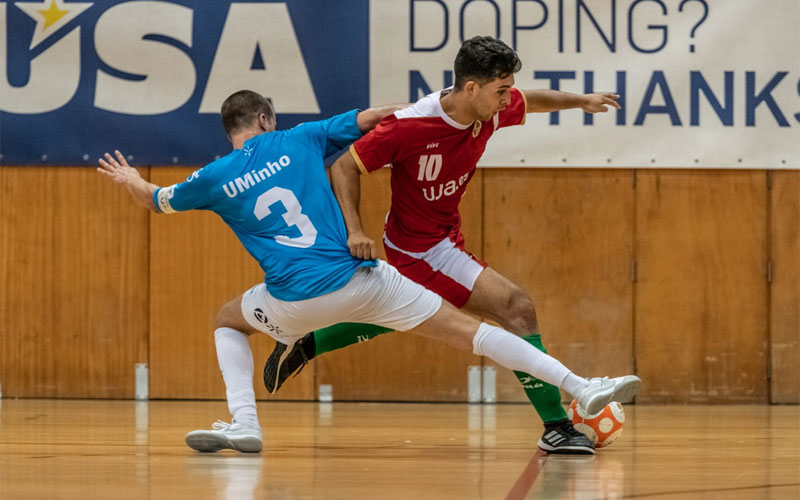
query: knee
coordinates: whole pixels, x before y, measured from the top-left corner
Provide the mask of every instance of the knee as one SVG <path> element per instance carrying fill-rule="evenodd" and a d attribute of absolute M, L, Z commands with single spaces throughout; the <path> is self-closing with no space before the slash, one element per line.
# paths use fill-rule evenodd
<path fill-rule="evenodd" d="M 237 312 L 236 305 L 236 299 L 225 304 L 218 312 L 215 321 L 215 329 L 227 327 L 230 328 L 235 328 L 238 326 L 235 320 L 236 316 L 235 312 Z"/>
<path fill-rule="evenodd" d="M 509 323 L 513 325 L 515 330 L 522 333 L 527 334 L 538 331 L 538 324 L 534 305 L 532 300 L 523 290 L 516 288 L 509 294 L 506 306 L 507 315 Z"/>
<path fill-rule="evenodd" d="M 228 326 L 228 321 L 226 321 L 225 307 L 222 307 L 217 314 L 214 325 L 215 329 L 223 328 Z"/>

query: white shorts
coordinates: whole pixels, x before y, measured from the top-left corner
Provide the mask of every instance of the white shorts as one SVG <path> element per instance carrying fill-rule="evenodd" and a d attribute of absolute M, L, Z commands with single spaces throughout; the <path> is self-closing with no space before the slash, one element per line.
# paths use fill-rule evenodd
<path fill-rule="evenodd" d="M 254 328 L 269 335 L 278 341 L 290 345 L 311 331 L 339 323 L 348 322 L 373 324 L 401 331 L 406 331 L 414 328 L 435 314 L 441 306 L 441 297 L 403 276 L 391 265 L 379 259 L 377 267 L 371 268 L 364 267 L 358 268 L 349 282 L 339 290 L 314 298 L 297 301 L 282 301 L 270 295 L 264 283 L 254 286 L 242 296 L 242 313 L 246 321 Z"/>

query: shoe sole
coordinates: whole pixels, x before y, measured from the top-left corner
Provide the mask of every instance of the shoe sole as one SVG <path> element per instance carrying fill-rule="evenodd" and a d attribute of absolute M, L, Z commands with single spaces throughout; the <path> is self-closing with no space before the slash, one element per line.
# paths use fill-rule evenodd
<path fill-rule="evenodd" d="M 601 411 L 612 401 L 629 402 L 638 392 L 641 381 L 637 376 L 624 376 L 621 381 L 617 382 L 611 392 L 603 397 L 599 397 L 593 400 L 590 406 L 583 409 L 590 415 L 595 415 Z"/>
<path fill-rule="evenodd" d="M 572 446 L 552 447 L 540 440 L 538 444 L 537 443 L 538 448 L 550 454 L 582 455 L 595 455 L 595 449 L 581 446 Z"/>
<path fill-rule="evenodd" d="M 616 385 L 611 401 L 629 402 L 633 399 L 638 392 L 641 381 L 637 376 L 625 376 L 621 382 Z"/>
<path fill-rule="evenodd" d="M 191 448 L 197 451 L 204 452 L 217 452 L 227 448 L 246 453 L 256 453 L 260 452 L 263 446 L 262 440 L 256 436 L 248 436 L 238 437 L 235 441 L 203 431 L 195 431 L 187 434 L 185 438 L 186 444 Z"/>
<path fill-rule="evenodd" d="M 280 375 L 280 371 L 286 359 L 291 353 L 295 346 L 294 345 L 290 346 L 287 346 L 281 354 L 280 358 L 279 358 L 275 372 L 274 386 L 271 390 L 269 387 L 266 387 L 270 394 L 275 394 L 280 388 L 282 384 L 279 383 Z"/>
<path fill-rule="evenodd" d="M 604 395 L 598 395 L 594 398 L 585 406 L 581 405 L 585 412 L 591 415 L 595 415 L 599 413 L 612 401 L 629 402 L 639 391 L 639 385 L 642 381 L 636 375 L 626 375 L 619 381 L 615 383 L 613 388 L 609 388 L 609 392 Z"/>

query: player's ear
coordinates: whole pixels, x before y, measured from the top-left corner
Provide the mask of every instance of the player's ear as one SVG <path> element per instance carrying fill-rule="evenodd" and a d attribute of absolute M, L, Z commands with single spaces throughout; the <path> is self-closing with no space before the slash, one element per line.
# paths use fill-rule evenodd
<path fill-rule="evenodd" d="M 263 132 L 271 132 L 275 130 L 276 123 L 274 119 L 268 118 L 266 114 L 262 113 L 258 116 L 259 126 Z"/>
<path fill-rule="evenodd" d="M 469 80 L 464 84 L 463 88 L 467 95 L 472 96 L 476 93 L 479 88 L 478 83 L 473 80 Z"/>

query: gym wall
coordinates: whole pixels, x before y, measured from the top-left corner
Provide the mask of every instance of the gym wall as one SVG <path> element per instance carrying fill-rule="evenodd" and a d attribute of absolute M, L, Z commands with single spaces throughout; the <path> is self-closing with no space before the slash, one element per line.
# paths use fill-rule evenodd
<path fill-rule="evenodd" d="M 645 381 L 637 402 L 795 403 L 800 401 L 800 236 L 800 171 L 529 169 L 479 169 L 461 206 L 468 249 L 524 288 L 534 300 L 548 351 L 585 376 L 636 372 Z M 261 272 L 221 220 L 207 212 L 157 216 L 135 206 L 125 191 L 87 167 L 0 167 L 0 377 L 3 397 L 133 398 L 135 363 L 148 363 L 150 398 L 224 398 L 224 390 L 215 357 L 212 322 L 220 306 L 262 279 Z M 316 399 L 318 384 L 332 384 L 335 400 L 467 401 L 467 368 L 488 361 L 408 333 L 393 333 L 319 357 L 272 399 Z M 363 177 L 362 214 L 371 237 L 379 240 L 389 201 L 389 171 L 385 170 Z M 188 177 L 191 167 L 154 167 L 141 170 L 153 183 L 167 185 Z M 497 401 L 524 401 L 513 374 L 497 370 Z M 259 398 L 268 398 L 260 383 L 260 368 L 272 348 L 272 340 L 261 334 L 252 339 Z"/>

